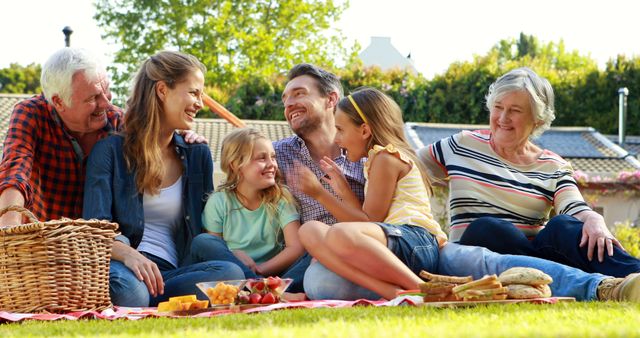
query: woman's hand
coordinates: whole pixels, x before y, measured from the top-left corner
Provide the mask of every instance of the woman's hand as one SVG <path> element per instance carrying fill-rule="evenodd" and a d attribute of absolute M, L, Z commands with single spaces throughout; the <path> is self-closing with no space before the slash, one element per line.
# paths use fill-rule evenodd
<path fill-rule="evenodd" d="M 124 255 L 122 262 L 135 274 L 137 278 L 145 283 L 150 294 L 155 297 L 164 293 L 164 284 L 162 276 L 156 264 L 135 249 L 128 247 L 131 249 L 128 253 Z"/>
<path fill-rule="evenodd" d="M 255 273 L 260 274 L 258 270 L 258 267 L 254 260 L 242 250 L 232 250 L 233 254 L 237 258 L 245 265 Z"/>
<path fill-rule="evenodd" d="M 341 168 L 330 158 L 325 156 L 320 162 L 320 168 L 326 175 L 322 180 L 330 185 L 331 187 L 338 196 L 342 198 L 347 195 L 347 193 L 351 192 L 351 188 L 348 183 L 346 178 Z"/>
<path fill-rule="evenodd" d="M 583 247 L 587 244 L 587 257 L 590 261 L 593 259 L 594 249 L 597 247 L 598 262 L 603 262 L 605 249 L 610 257 L 613 255 L 613 246 L 615 245 L 624 250 L 621 244 L 611 233 L 607 227 L 602 216 L 594 211 L 589 210 L 587 211 L 583 211 L 573 216 L 575 217 L 583 222 L 582 236 L 579 246 Z"/>

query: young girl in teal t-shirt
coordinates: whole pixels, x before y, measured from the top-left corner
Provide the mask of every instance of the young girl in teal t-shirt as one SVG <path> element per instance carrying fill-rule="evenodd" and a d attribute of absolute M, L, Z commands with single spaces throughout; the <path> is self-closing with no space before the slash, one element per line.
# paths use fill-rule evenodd
<path fill-rule="evenodd" d="M 293 196 L 282 184 L 272 143 L 256 129 L 242 128 L 233 131 L 223 139 L 221 158 L 221 168 L 226 175 L 226 180 L 208 200 L 202 216 L 205 229 L 209 235 L 207 246 L 210 252 L 218 259 L 231 261 L 240 265 L 243 269 L 247 278 L 281 275 L 303 255 L 304 251 L 297 235 L 300 223 Z M 301 280 L 303 275 L 297 277 Z"/>

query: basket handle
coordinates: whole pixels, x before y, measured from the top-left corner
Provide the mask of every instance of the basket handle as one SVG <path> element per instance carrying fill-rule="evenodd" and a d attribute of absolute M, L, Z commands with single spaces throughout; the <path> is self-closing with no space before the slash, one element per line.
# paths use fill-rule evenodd
<path fill-rule="evenodd" d="M 38 219 L 34 216 L 32 212 L 25 208 L 21 206 L 15 205 L 10 205 L 0 210 L 0 217 L 6 213 L 11 211 L 15 211 L 20 213 L 24 216 L 28 218 L 30 222 L 34 223 L 38 223 Z"/>

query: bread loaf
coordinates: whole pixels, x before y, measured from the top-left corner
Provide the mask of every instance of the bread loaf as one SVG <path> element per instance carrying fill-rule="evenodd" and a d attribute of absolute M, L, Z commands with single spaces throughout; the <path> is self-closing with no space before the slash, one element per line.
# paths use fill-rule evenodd
<path fill-rule="evenodd" d="M 522 267 L 515 267 L 507 270 L 501 273 L 498 278 L 503 285 L 517 284 L 534 285 L 541 285 L 548 284 L 552 283 L 553 279 L 548 275 L 538 269 Z"/>

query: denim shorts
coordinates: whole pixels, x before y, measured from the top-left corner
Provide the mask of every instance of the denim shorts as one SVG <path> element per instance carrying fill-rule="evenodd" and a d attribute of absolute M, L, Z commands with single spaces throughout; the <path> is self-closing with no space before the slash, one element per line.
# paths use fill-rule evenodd
<path fill-rule="evenodd" d="M 436 238 L 423 227 L 410 225 L 393 225 L 385 223 L 376 223 L 381 227 L 387 238 L 387 247 L 406 265 L 417 275 L 422 269 L 431 272 L 437 272 L 439 255 L 439 246 Z"/>

